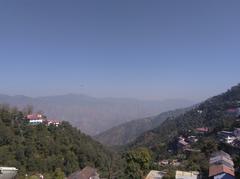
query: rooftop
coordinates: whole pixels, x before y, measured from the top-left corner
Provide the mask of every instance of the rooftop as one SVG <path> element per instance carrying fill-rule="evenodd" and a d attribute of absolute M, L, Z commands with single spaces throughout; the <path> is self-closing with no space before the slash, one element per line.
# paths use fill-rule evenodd
<path fill-rule="evenodd" d="M 222 151 L 218 151 L 211 154 L 211 157 L 222 156 L 223 156 L 231 160 L 232 160 L 231 156 L 227 153 L 221 150 Z"/>
<path fill-rule="evenodd" d="M 189 145 L 189 143 L 188 143 L 184 140 L 180 140 L 178 141 L 179 143 L 180 144 L 184 146 Z"/>
<path fill-rule="evenodd" d="M 199 174 L 199 172 L 197 171 L 187 171 L 189 172 L 185 171 L 181 171 L 177 170 L 176 173 L 176 179 L 195 179 L 196 178 L 197 179 Z"/>
<path fill-rule="evenodd" d="M 0 167 L 0 179 L 7 179 L 14 178 L 17 174 L 18 169 L 14 167 Z"/>
<path fill-rule="evenodd" d="M 203 127 L 199 128 L 194 129 L 199 132 L 208 132 L 209 130 L 210 129 L 206 127 Z"/>
<path fill-rule="evenodd" d="M 227 164 L 225 165 L 229 166 L 233 167 L 234 165 L 233 161 L 228 158 L 227 158 L 224 156 L 218 156 L 214 157 L 210 158 L 210 159 L 209 163 L 212 164 Z"/>
<path fill-rule="evenodd" d="M 160 179 L 164 176 L 164 172 L 153 170 L 151 170 L 145 179 Z"/>
<path fill-rule="evenodd" d="M 89 179 L 90 177 L 94 177 L 98 178 L 97 170 L 93 168 L 86 166 L 88 167 L 86 167 L 83 169 L 75 172 L 71 174 L 68 178 L 69 179 Z"/>
<path fill-rule="evenodd" d="M 9 171 L 17 171 L 18 169 L 14 167 L 0 167 L 0 171 L 4 170 Z"/>
<path fill-rule="evenodd" d="M 214 165 L 210 166 L 209 171 L 209 177 L 215 176 L 223 173 L 226 173 L 230 175 L 235 176 L 234 171 L 234 169 L 226 166 L 222 164 L 220 165 Z"/>

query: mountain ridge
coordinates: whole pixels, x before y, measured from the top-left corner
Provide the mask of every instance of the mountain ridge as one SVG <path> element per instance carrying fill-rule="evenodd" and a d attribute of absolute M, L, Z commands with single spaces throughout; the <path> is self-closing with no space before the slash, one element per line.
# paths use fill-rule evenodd
<path fill-rule="evenodd" d="M 150 117 L 139 119 L 133 120 L 119 125 L 109 129 L 101 133 L 96 136 L 94 136 L 95 139 L 105 145 L 110 146 L 121 145 L 125 145 L 133 141 L 139 136 L 143 133 L 156 127 L 157 127 L 168 118 L 175 117 L 186 112 L 187 111 L 191 109 L 191 107 L 187 108 L 181 109 L 178 109 L 171 111 L 164 112 L 158 115 Z"/>
<path fill-rule="evenodd" d="M 44 111 L 47 116 L 61 120 L 69 121 L 73 125 L 77 127 L 83 131 L 83 132 L 93 136 L 98 134 L 114 126 L 127 122 L 131 120 L 145 117 L 159 114 L 161 112 L 176 108 L 187 107 L 195 102 L 184 100 L 178 100 L 170 102 L 154 101 L 148 101 L 132 99 L 110 98 L 97 98 L 82 94 L 68 94 L 66 95 L 60 95 L 41 97 L 30 97 L 22 95 L 11 96 L 7 95 L 0 95 L 0 103 L 6 103 L 12 106 L 16 106 L 21 109 L 29 105 L 33 106 L 35 111 Z"/>
<path fill-rule="evenodd" d="M 206 126 L 214 129 L 217 128 L 221 128 L 229 121 L 225 121 L 229 118 L 231 119 L 226 111 L 230 108 L 235 107 L 240 105 L 240 84 L 237 85 L 232 87 L 227 91 L 220 94 L 207 99 L 189 111 L 179 116 L 172 119 L 168 119 L 163 122 L 160 126 L 154 129 L 145 132 L 129 145 L 130 148 L 140 146 L 156 147 L 158 145 L 163 143 L 167 143 L 180 132 L 188 130 L 193 130 L 197 127 L 202 127 Z"/>

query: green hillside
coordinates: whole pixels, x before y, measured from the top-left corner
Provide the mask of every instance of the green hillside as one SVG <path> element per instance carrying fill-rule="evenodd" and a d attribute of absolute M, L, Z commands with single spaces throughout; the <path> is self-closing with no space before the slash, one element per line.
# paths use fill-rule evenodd
<path fill-rule="evenodd" d="M 51 126 L 46 126 L 42 124 L 35 126 L 30 126 L 24 119 L 25 113 L 14 108 L 10 108 L 5 105 L 0 105 L 0 166 L 9 166 L 19 168 L 19 178 L 23 177 L 26 174 L 43 173 L 45 177 L 51 179 L 62 178 L 77 170 L 86 166 L 91 166 L 97 168 L 101 175 L 107 177 L 111 177 L 119 166 L 115 165 L 114 160 L 118 156 L 103 147 L 100 143 L 96 142 L 89 137 L 70 125 L 68 122 L 63 122 L 59 127 Z M 121 163 L 118 158 L 118 165 Z"/>
<path fill-rule="evenodd" d="M 226 111 L 231 108 L 238 107 L 240 104 L 240 84 L 233 87 L 229 90 L 222 94 L 211 98 L 205 101 L 198 106 L 183 114 L 177 117 L 172 119 L 168 119 L 165 121 L 158 127 L 145 133 L 135 140 L 130 146 L 145 146 L 152 147 L 157 145 L 163 142 L 167 142 L 174 137 L 179 133 L 183 131 L 190 130 L 200 127 L 206 126 L 211 128 L 214 130 L 218 130 L 226 128 L 232 124 L 235 119 L 230 115 Z M 200 113 L 197 111 L 203 111 Z"/>
<path fill-rule="evenodd" d="M 240 84 L 233 87 L 226 92 L 207 100 L 185 113 L 175 118 L 170 118 L 166 120 L 158 127 L 152 130 L 146 132 L 135 140 L 135 141 L 128 145 L 128 152 L 126 152 L 125 157 L 127 162 L 126 173 L 136 179 L 141 177 L 151 170 L 163 170 L 167 172 L 166 178 L 173 178 L 176 170 L 195 171 L 199 171 L 206 179 L 208 175 L 208 162 L 211 153 L 218 150 L 222 150 L 230 154 L 233 158 L 236 170 L 240 167 L 240 147 L 230 145 L 219 140 L 218 132 L 225 130 L 226 131 L 232 131 L 236 128 L 240 128 L 240 119 L 234 114 L 228 111 L 231 109 L 236 109 L 240 107 Z M 179 138 L 186 138 L 190 136 L 195 136 L 198 140 L 190 145 L 187 150 L 179 147 Z M 152 157 L 148 157 L 143 166 L 142 161 L 138 159 L 139 153 L 139 149 L 145 150 Z M 170 165 L 162 166 L 157 163 L 162 160 L 178 161 L 180 165 L 176 166 Z M 197 132 L 195 128 L 207 128 L 209 132 L 202 134 Z M 239 172 L 235 174 L 239 177 Z M 143 168 L 144 165 L 148 167 Z"/>
<path fill-rule="evenodd" d="M 156 116 L 140 119 L 135 120 L 119 125 L 108 130 L 96 136 L 95 135 L 95 139 L 104 144 L 109 146 L 124 145 L 134 141 L 135 139 L 145 132 L 149 130 L 153 129 L 157 127 L 164 121 L 169 118 L 172 118 L 180 115 L 190 109 L 191 108 L 186 108 L 184 109 L 180 109 L 172 111 L 164 112 Z"/>
<path fill-rule="evenodd" d="M 178 117 L 169 117 L 174 113 L 165 113 L 165 121 L 161 121 L 159 116 L 149 120 L 156 125 L 160 121 L 160 125 L 152 130 L 146 132 L 124 148 L 121 152 L 122 158 L 117 154 L 110 151 L 94 140 L 90 137 L 82 133 L 65 121 L 59 126 L 47 126 L 43 125 L 31 126 L 24 120 L 25 112 L 4 105 L 0 105 L 0 166 L 13 166 L 19 168 L 19 178 L 23 178 L 26 173 L 29 174 L 41 173 L 50 179 L 61 179 L 66 176 L 75 171 L 86 166 L 91 166 L 97 168 L 102 178 L 142 179 L 151 170 L 163 170 L 167 172 L 166 178 L 172 178 L 176 169 L 191 171 L 196 170 L 201 172 L 204 176 L 208 176 L 208 165 L 209 155 L 213 152 L 219 150 L 223 150 L 229 153 L 233 157 L 236 168 L 240 166 L 240 149 L 223 143 L 217 139 L 217 132 L 224 130 L 231 131 L 235 128 L 240 126 L 240 120 L 234 115 L 229 113 L 229 109 L 238 108 L 240 105 L 240 84 L 224 93 L 209 99 L 185 112 L 175 113 Z M 192 151 L 179 150 L 176 144 L 179 136 L 188 137 L 186 136 L 193 135 L 198 138 L 197 142 L 191 144 Z M 158 161 L 163 159 L 172 160 L 176 160 L 180 162 L 179 166 L 171 166 L 163 167 L 158 165 Z M 195 132 L 195 128 L 201 128 L 203 127 L 208 128 L 209 132 L 203 135 Z M 133 130 L 142 129 L 136 125 L 127 130 Z"/>

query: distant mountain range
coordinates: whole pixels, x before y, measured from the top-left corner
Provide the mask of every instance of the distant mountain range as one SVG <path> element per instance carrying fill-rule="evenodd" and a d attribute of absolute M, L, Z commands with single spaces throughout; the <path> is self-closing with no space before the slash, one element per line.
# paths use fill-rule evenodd
<path fill-rule="evenodd" d="M 41 97 L 29 97 L 20 95 L 14 96 L 4 95 L 0 95 L 0 103 L 6 103 L 12 106 L 16 106 L 20 108 L 20 109 L 28 105 L 32 105 L 35 111 L 44 111 L 45 114 L 51 118 L 68 121 L 75 126 L 79 128 L 84 132 L 90 135 L 96 135 L 106 130 L 123 123 L 136 119 L 156 115 L 162 112 L 171 110 L 179 108 L 184 108 L 192 105 L 196 102 L 182 99 L 175 99 L 160 101 L 140 100 L 124 98 L 97 98 L 84 95 L 72 94 L 68 94 L 64 95 Z"/>
<path fill-rule="evenodd" d="M 139 119 L 128 122 L 125 123 L 114 127 L 94 137 L 95 139 L 104 144 L 110 146 L 121 145 L 125 145 L 133 141 L 142 134 L 147 131 L 153 129 L 157 127 L 168 118 L 173 118 L 185 113 L 187 111 L 191 109 L 191 107 L 187 108 L 179 109 L 171 111 L 165 112 L 164 112 L 156 116 Z"/>

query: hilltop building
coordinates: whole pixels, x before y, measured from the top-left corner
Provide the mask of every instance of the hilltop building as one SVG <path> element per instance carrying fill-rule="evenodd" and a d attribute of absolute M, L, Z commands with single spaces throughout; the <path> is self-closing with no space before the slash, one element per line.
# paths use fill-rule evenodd
<path fill-rule="evenodd" d="M 29 122 L 30 125 L 36 125 L 40 124 L 44 122 L 44 118 L 42 114 L 28 114 L 30 115 L 26 115 L 28 116 L 26 117 Z"/>
<path fill-rule="evenodd" d="M 44 124 L 48 126 L 53 125 L 58 127 L 61 123 L 60 121 L 56 120 L 47 119 L 47 117 L 46 117 L 41 114 L 30 114 L 26 116 L 27 121 L 28 119 L 29 125 L 35 125 Z"/>

